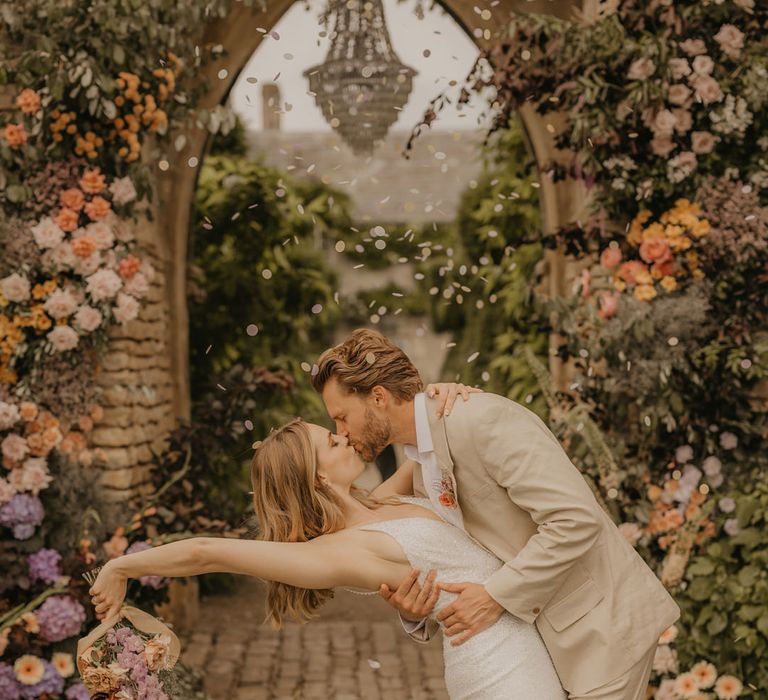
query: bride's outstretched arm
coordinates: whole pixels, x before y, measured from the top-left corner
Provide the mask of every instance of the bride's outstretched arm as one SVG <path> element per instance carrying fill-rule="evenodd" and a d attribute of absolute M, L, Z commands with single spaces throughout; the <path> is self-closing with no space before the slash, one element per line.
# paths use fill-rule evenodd
<path fill-rule="evenodd" d="M 118 613 L 125 596 L 127 579 L 151 575 L 177 577 L 219 572 L 247 575 L 263 579 L 277 581 L 302 588 L 325 589 L 340 586 L 352 586 L 376 589 L 381 581 L 391 578 L 385 564 L 359 542 L 360 538 L 344 533 L 337 533 L 301 543 L 288 543 L 222 538 L 199 537 L 171 543 L 113 559 L 104 566 L 90 590 L 99 619 Z"/>

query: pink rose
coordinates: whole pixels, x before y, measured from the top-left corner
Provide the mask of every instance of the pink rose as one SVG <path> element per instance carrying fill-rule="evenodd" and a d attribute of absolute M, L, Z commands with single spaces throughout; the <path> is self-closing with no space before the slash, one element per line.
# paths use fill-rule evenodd
<path fill-rule="evenodd" d="M 676 119 L 675 130 L 680 134 L 684 134 L 688 132 L 692 125 L 692 118 L 691 114 L 688 110 L 681 108 L 677 108 L 672 111 Z"/>
<path fill-rule="evenodd" d="M 58 271 L 65 271 L 71 269 L 77 261 L 77 259 L 72 249 L 70 241 L 64 241 L 52 249 L 47 251 L 43 256 L 42 261 L 47 269 L 53 268 Z"/>
<path fill-rule="evenodd" d="M 132 278 L 124 283 L 124 291 L 133 296 L 140 299 L 146 296 L 149 290 L 149 283 L 145 275 L 138 271 Z"/>
<path fill-rule="evenodd" d="M 680 48 L 687 54 L 690 56 L 694 56 L 707 53 L 706 45 L 702 39 L 688 39 L 679 44 Z"/>
<path fill-rule="evenodd" d="M 670 136 L 656 136 L 650 143 L 653 154 L 663 157 L 666 156 L 677 147 L 676 145 Z"/>
<path fill-rule="evenodd" d="M 619 304 L 620 296 L 621 296 L 618 292 L 612 293 L 603 292 L 600 296 L 599 301 L 600 306 L 598 314 L 602 319 L 606 320 L 612 317 L 617 313 Z"/>
<path fill-rule="evenodd" d="M 691 69 L 687 59 L 683 58 L 674 58 L 669 60 L 669 66 L 674 80 L 679 80 L 691 74 Z"/>
<path fill-rule="evenodd" d="M 711 75 L 715 65 L 713 59 L 707 55 L 699 55 L 694 58 L 693 63 L 693 70 L 694 74 L 701 76 Z"/>
<path fill-rule="evenodd" d="M 659 645 L 656 650 L 653 662 L 653 671 L 660 674 L 673 673 L 677 673 L 679 669 L 678 666 L 677 653 L 668 645 Z"/>
<path fill-rule="evenodd" d="M 105 250 L 112 247 L 115 239 L 110 226 L 106 223 L 102 221 L 89 224 L 84 231 L 94 242 L 99 250 Z"/>
<path fill-rule="evenodd" d="M 717 81 L 710 77 L 711 76 L 696 76 L 692 82 L 696 95 L 704 104 L 708 104 L 719 101 L 723 98 L 723 94 Z"/>
<path fill-rule="evenodd" d="M 44 305 L 44 309 L 52 318 L 56 319 L 65 318 L 71 315 L 77 307 L 77 304 L 71 293 L 67 290 L 57 289 L 48 299 Z"/>
<path fill-rule="evenodd" d="M 42 249 L 48 249 L 53 248 L 60 244 L 63 240 L 65 235 L 61 228 L 49 217 L 45 217 L 31 229 L 34 239 L 38 246 Z"/>
<path fill-rule="evenodd" d="M 716 142 L 715 136 L 711 133 L 707 131 L 696 131 L 691 134 L 692 150 L 694 153 L 701 154 L 708 154 L 714 149 Z"/>
<path fill-rule="evenodd" d="M 674 114 L 670 110 L 662 109 L 655 116 L 652 128 L 654 132 L 655 136 L 671 136 L 674 130 L 677 120 Z"/>
<path fill-rule="evenodd" d="M 98 309 L 84 304 L 77 312 L 74 319 L 80 329 L 86 332 L 92 332 L 102 325 L 103 317 L 101 313 Z"/>
<path fill-rule="evenodd" d="M 76 331 L 67 325 L 59 325 L 47 334 L 47 336 L 52 345 L 57 352 L 62 352 L 70 350 L 76 347 L 79 341 L 79 337 Z"/>
<path fill-rule="evenodd" d="M 684 105 L 690 96 L 692 91 L 686 85 L 680 84 L 676 84 L 669 87 L 667 99 L 671 103 L 677 105 Z"/>
<path fill-rule="evenodd" d="M 17 273 L 14 273 L 0 280 L 0 289 L 7 300 L 11 302 L 20 303 L 29 300 L 30 296 L 30 282 L 24 277 Z"/>
<path fill-rule="evenodd" d="M 0 506 L 10 501 L 17 493 L 16 489 L 4 478 L 0 478 Z M 2 637 L 0 637 L 0 655 L 1 657 L 4 650 L 2 644 Z"/>
<path fill-rule="evenodd" d="M 635 546 L 642 536 L 642 528 L 636 523 L 632 523 L 626 522 L 619 525 L 618 528 L 621 534 L 630 545 Z"/>
<path fill-rule="evenodd" d="M 635 60 L 631 65 L 628 72 L 628 78 L 631 80 L 644 80 L 651 76 L 655 72 L 656 68 L 655 63 L 650 58 L 642 57 Z"/>
<path fill-rule="evenodd" d="M 600 264 L 607 269 L 612 269 L 620 263 L 622 259 L 622 254 L 620 249 L 616 246 L 609 246 L 602 251 L 600 258 Z"/>
<path fill-rule="evenodd" d="M 126 176 L 126 177 L 115 179 L 110 186 L 109 189 L 112 194 L 112 201 L 117 204 L 125 204 L 135 200 L 137 193 L 135 188 L 130 178 Z"/>
<path fill-rule="evenodd" d="M 115 236 L 118 241 L 125 243 L 131 242 L 135 239 L 130 223 L 124 220 L 115 217 L 106 219 L 112 227 Z"/>
<path fill-rule="evenodd" d="M 95 250 L 88 257 L 82 258 L 77 258 L 73 268 L 76 273 L 83 277 L 86 277 L 93 274 L 98 270 L 102 263 L 102 254 Z"/>
<path fill-rule="evenodd" d="M 661 236 L 652 236 L 647 238 L 641 243 L 639 251 L 641 258 L 647 263 L 658 263 L 666 261 L 670 259 L 672 255 L 668 242 Z"/>
<path fill-rule="evenodd" d="M 94 301 L 100 301 L 113 298 L 122 287 L 122 282 L 119 276 L 112 270 L 101 269 L 89 276 L 86 280 L 87 283 L 86 290 Z"/>
<path fill-rule="evenodd" d="M 29 451 L 29 447 L 26 440 L 18 434 L 12 433 L 5 437 L 0 446 L 3 456 L 13 462 L 20 462 L 25 458 Z"/>
<path fill-rule="evenodd" d="M 162 635 L 158 634 L 146 643 L 144 652 L 149 670 L 153 672 L 168 667 L 168 658 L 170 647 L 170 637 L 167 635 Z"/>
<path fill-rule="evenodd" d="M 745 35 L 735 26 L 731 24 L 723 24 L 714 38 L 720 46 L 723 52 L 731 58 L 735 59 L 739 58 L 741 51 L 744 46 L 744 39 Z"/>
<path fill-rule="evenodd" d="M 7 430 L 17 423 L 21 418 L 19 410 L 17 406 L 13 404 L 0 401 L 0 430 Z"/>
<path fill-rule="evenodd" d="M 113 309 L 113 316 L 118 322 L 122 324 L 135 319 L 138 315 L 140 307 L 138 301 L 130 295 L 119 292 L 117 299 L 117 304 Z"/>
<path fill-rule="evenodd" d="M 9 476 L 9 482 L 13 485 L 17 492 L 29 491 L 36 496 L 50 484 L 53 480 L 48 471 L 45 459 L 41 458 L 29 458 L 24 463 L 22 467 L 12 470 Z"/>

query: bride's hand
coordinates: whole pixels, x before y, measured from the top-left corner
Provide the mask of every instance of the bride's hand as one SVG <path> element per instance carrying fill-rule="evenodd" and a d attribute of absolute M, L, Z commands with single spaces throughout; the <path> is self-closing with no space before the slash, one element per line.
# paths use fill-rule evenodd
<path fill-rule="evenodd" d="M 449 416 L 458 395 L 461 395 L 465 402 L 468 400 L 471 393 L 483 393 L 482 389 L 477 388 L 458 383 L 432 383 L 427 385 L 425 392 L 429 398 L 439 396 L 437 415 L 438 417 Z"/>
<path fill-rule="evenodd" d="M 127 586 L 127 578 L 117 570 L 112 561 L 108 562 L 101 570 L 89 591 L 92 597 L 92 601 L 95 607 L 96 615 L 99 620 L 114 616 L 119 612 L 125 598 Z"/>

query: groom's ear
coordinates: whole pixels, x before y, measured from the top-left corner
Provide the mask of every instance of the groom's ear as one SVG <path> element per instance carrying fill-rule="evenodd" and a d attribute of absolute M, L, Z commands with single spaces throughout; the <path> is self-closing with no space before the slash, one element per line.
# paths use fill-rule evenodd
<path fill-rule="evenodd" d="M 376 407 L 383 408 L 389 403 L 391 396 L 387 390 L 380 385 L 376 385 L 371 390 L 370 395 L 371 399 Z"/>

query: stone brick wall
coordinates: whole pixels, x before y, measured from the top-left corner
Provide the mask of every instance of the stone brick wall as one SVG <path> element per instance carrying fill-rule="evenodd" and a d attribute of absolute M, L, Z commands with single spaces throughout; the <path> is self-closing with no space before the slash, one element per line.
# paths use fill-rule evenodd
<path fill-rule="evenodd" d="M 166 281 L 170 257 L 163 249 L 163 238 L 153 222 L 140 222 L 134 230 L 140 246 L 140 255 L 151 262 L 156 271 L 149 293 L 143 301 L 141 312 L 136 320 L 112 328 L 108 352 L 102 361 L 97 380 L 102 392 L 103 418 L 93 431 L 94 447 L 103 449 L 107 455 L 107 463 L 97 477 L 105 499 L 113 502 L 125 500 L 135 493 L 147 493 L 153 452 L 158 453 L 163 450 L 169 432 L 175 425 L 170 348 L 170 313 Z"/>

